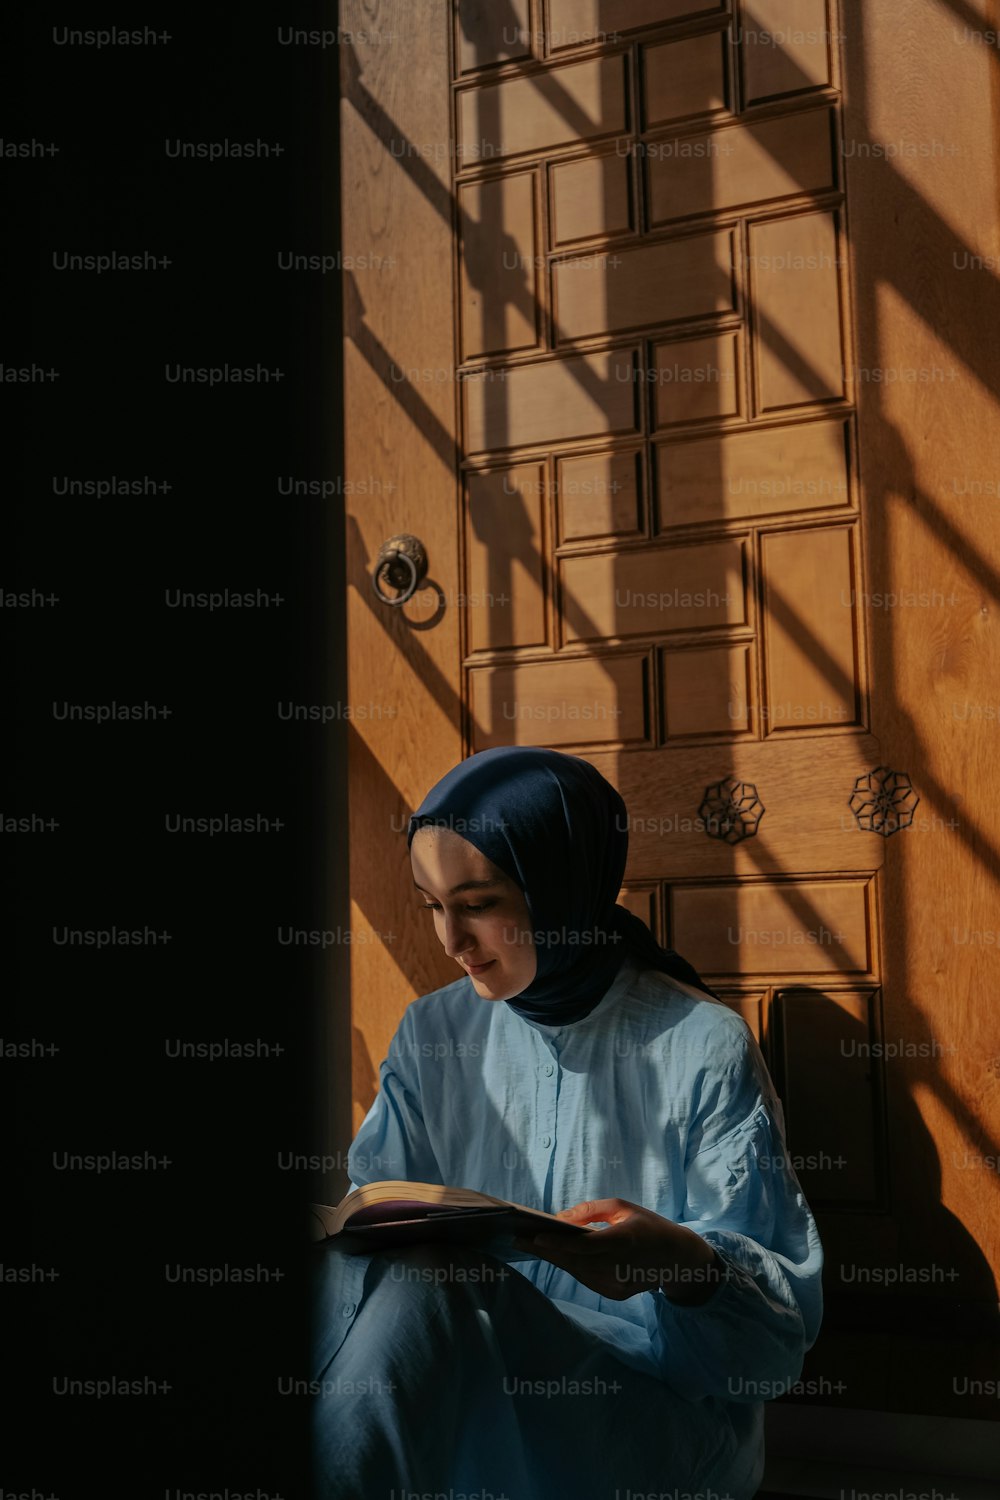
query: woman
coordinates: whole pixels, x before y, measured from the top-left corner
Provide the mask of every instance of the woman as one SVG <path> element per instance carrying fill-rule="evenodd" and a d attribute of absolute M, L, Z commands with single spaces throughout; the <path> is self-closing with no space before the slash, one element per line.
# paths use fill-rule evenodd
<path fill-rule="evenodd" d="M 626 861 L 628 819 L 622 798 L 587 761 L 546 749 L 498 748 L 471 756 L 439 781 L 410 819 L 408 834 L 415 893 L 463 977 L 409 1005 L 380 1068 L 380 1090 L 348 1153 L 351 1186 L 390 1177 L 469 1187 L 599 1228 L 575 1240 L 520 1239 L 509 1252 L 426 1246 L 355 1256 L 322 1251 L 315 1331 L 315 1449 L 322 1493 L 346 1500 L 403 1500 L 409 1490 L 524 1500 L 636 1500 L 652 1493 L 750 1500 L 763 1475 L 762 1403 L 794 1383 L 821 1321 L 820 1238 L 784 1149 L 782 1110 L 751 1032 L 678 955 L 658 946 L 647 926 L 617 903 Z"/>

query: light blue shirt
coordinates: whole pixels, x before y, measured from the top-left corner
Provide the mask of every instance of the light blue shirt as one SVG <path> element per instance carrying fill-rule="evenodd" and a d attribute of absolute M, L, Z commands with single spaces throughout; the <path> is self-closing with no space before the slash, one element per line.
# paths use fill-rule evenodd
<path fill-rule="evenodd" d="M 730 1008 L 661 973 L 626 960 L 612 986 L 586 1018 L 558 1027 L 521 1019 L 504 1003 L 481 1000 L 467 976 L 414 1001 L 406 1009 L 380 1070 L 380 1089 L 349 1151 L 348 1166 L 352 1187 L 390 1177 L 470 1188 L 554 1213 L 585 1200 L 619 1196 L 696 1231 L 716 1249 L 725 1274 L 710 1299 L 700 1306 L 676 1306 L 658 1289 L 620 1301 L 603 1297 L 545 1260 L 513 1253 L 507 1258 L 567 1315 L 602 1338 L 622 1361 L 656 1377 L 683 1399 L 721 1399 L 741 1443 L 760 1442 L 763 1401 L 781 1394 L 798 1379 L 805 1351 L 815 1342 L 822 1316 L 821 1240 L 786 1151 L 782 1110 L 755 1039 L 745 1022 Z"/>

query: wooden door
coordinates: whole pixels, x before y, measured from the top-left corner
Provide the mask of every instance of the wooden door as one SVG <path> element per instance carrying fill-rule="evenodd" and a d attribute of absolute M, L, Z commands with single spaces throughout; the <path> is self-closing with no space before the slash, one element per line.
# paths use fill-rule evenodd
<path fill-rule="evenodd" d="M 998 492 L 994 86 L 989 43 L 960 37 L 969 15 L 915 0 L 839 18 L 831 0 L 498 0 L 343 6 L 349 665 L 352 715 L 351 854 L 355 1125 L 372 1101 L 379 1062 L 405 1003 L 458 974 L 415 915 L 405 839 L 406 814 L 461 756 L 495 744 L 543 744 L 588 757 L 622 792 L 632 817 L 624 899 L 742 1012 L 764 1047 L 786 1108 L 790 1150 L 827 1245 L 828 1324 L 799 1396 L 823 1403 L 975 1415 L 986 1347 L 977 1336 L 996 1309 L 998 1025 L 995 848 L 989 769 L 996 724 Z M 399 609 L 377 601 L 369 576 L 383 540 L 416 532 L 430 556 L 427 585 Z M 937 1316 L 933 1350 L 911 1338 Z"/>

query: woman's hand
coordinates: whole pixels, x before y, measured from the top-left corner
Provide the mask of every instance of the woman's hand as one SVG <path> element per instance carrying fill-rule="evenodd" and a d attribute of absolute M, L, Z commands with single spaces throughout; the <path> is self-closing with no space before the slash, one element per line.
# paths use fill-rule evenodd
<path fill-rule="evenodd" d="M 578 1225 L 604 1221 L 609 1227 L 574 1237 L 547 1235 L 544 1230 L 513 1240 L 518 1249 L 530 1251 L 571 1274 L 584 1285 L 609 1299 L 624 1300 L 642 1291 L 655 1291 L 659 1286 L 670 1300 L 683 1305 L 697 1305 L 708 1300 L 718 1283 L 722 1269 L 714 1250 L 700 1235 L 641 1206 L 618 1198 L 584 1202 L 559 1212 L 556 1217 Z"/>

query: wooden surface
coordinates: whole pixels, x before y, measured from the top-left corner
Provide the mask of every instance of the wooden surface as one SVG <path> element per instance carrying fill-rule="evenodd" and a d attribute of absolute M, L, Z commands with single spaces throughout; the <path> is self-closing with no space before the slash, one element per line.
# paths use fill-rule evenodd
<path fill-rule="evenodd" d="M 431 926 L 416 920 L 405 835 L 406 819 L 432 783 L 461 757 L 459 685 L 457 680 L 458 544 L 456 525 L 453 252 L 454 235 L 449 154 L 449 25 L 447 9 L 438 5 L 436 23 L 399 0 L 395 3 L 342 5 L 341 26 L 347 33 L 386 35 L 383 42 L 343 46 L 342 111 L 346 433 L 345 489 L 350 726 L 351 1002 L 353 1012 L 355 1129 L 377 1088 L 378 1068 L 405 1002 L 441 982 L 441 964 Z M 406 530 L 418 534 L 428 553 L 428 587 L 401 609 L 378 603 L 369 578 L 381 543 Z M 436 75 L 442 89 L 427 88 Z"/>
<path fill-rule="evenodd" d="M 988 482 L 1000 465 L 997 251 L 1000 247 L 1000 206 L 997 199 L 998 75 L 996 50 L 974 35 L 1000 23 L 996 4 L 941 8 L 924 0 L 905 0 L 890 8 L 867 6 L 864 26 L 844 26 L 846 176 L 857 343 L 855 354 L 866 592 L 871 596 L 926 597 L 931 603 L 868 608 L 872 680 L 872 727 L 890 764 L 906 769 L 922 798 L 915 829 L 889 839 L 881 882 L 884 1029 L 907 1053 L 884 1066 L 897 1261 L 944 1269 L 928 1295 L 980 1304 L 982 1335 L 995 1334 L 996 1273 L 1000 1259 L 1000 1012 L 998 997 L 996 739 L 1000 649 L 996 624 L 1000 602 L 1000 512 Z M 922 1359 L 922 1372 L 888 1353 L 870 1365 L 873 1399 L 922 1384 L 930 1409 L 995 1418 L 996 1404 L 962 1395 L 966 1376 L 983 1376 L 983 1345 Z M 839 1266 L 858 1257 L 850 1237 L 843 1256 L 830 1228 L 834 1290 Z M 993 269 L 975 269 L 975 255 L 993 256 Z"/>
<path fill-rule="evenodd" d="M 850 1404 L 978 1415 L 993 1409 L 948 1386 L 981 1369 L 984 1346 L 955 1339 L 931 1379 L 885 1331 L 886 1307 L 971 1305 L 995 1314 L 1000 1235 L 1000 1022 L 994 759 L 1000 703 L 996 628 L 1000 535 L 996 53 L 961 30 L 998 23 L 984 1 L 959 13 L 918 0 L 838 15 L 820 0 L 695 7 L 680 0 L 552 0 L 541 6 L 459 4 L 449 75 L 449 5 L 436 0 L 405 47 L 367 63 L 345 106 L 345 251 L 396 250 L 398 271 L 349 286 L 347 365 L 349 470 L 392 477 L 399 490 L 351 508 L 352 693 L 397 705 L 397 719 L 354 726 L 352 876 L 360 920 L 399 936 L 355 956 L 356 1116 L 368 1108 L 395 1020 L 412 997 L 458 976 L 411 914 L 404 836 L 384 828 L 464 753 L 498 743 L 543 743 L 586 756 L 623 791 L 632 821 L 624 900 L 701 966 L 759 1035 L 786 1104 L 790 1149 L 823 1231 L 832 1301 L 871 1308 L 872 1344 L 826 1338 L 809 1368 L 843 1374 Z M 402 528 L 422 535 L 454 607 L 378 607 L 365 576 L 381 540 Z M 399 365 L 453 367 L 458 383 L 390 382 L 373 372 L 391 355 Z M 706 811 L 733 794 L 738 840 L 715 837 Z M 865 783 L 898 817 L 883 837 L 862 802 Z M 386 158 L 394 130 L 425 144 L 421 157 Z M 407 30 L 403 6 L 375 6 L 386 23 Z"/>

